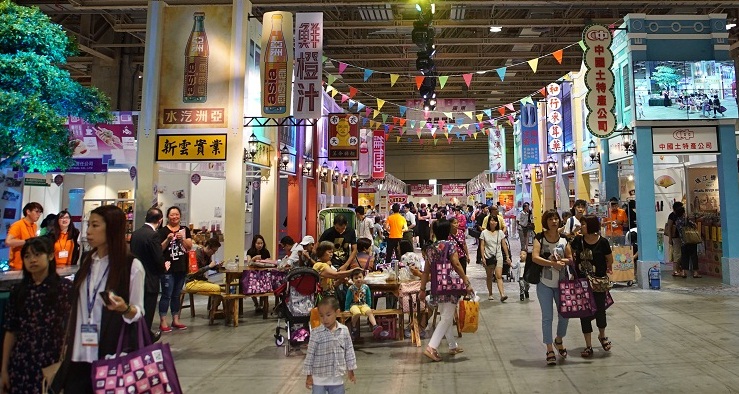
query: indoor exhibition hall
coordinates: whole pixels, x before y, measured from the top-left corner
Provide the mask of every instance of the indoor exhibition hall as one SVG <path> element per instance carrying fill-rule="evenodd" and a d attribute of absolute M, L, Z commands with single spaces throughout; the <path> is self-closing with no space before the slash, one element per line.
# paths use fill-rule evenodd
<path fill-rule="evenodd" d="M 739 390 L 739 208 L 739 112 L 737 89 L 739 1 L 514 0 L 0 0 L 0 394 L 430 393 L 733 393 Z"/>

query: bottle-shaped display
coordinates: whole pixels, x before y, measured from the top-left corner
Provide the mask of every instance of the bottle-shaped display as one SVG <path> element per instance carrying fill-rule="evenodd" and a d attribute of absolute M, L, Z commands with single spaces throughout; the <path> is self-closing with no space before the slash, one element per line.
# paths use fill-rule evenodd
<path fill-rule="evenodd" d="M 263 90 L 263 100 L 264 112 L 268 114 L 282 114 L 286 113 L 288 104 L 287 99 L 287 80 L 288 56 L 285 39 L 283 33 L 283 15 L 277 14 L 272 16 L 271 21 L 271 32 L 267 43 L 265 63 L 265 74 Z"/>
<path fill-rule="evenodd" d="M 207 37 L 204 26 L 205 13 L 197 11 L 194 15 L 194 21 L 193 28 L 188 40 L 185 50 L 184 82 L 183 87 L 183 103 L 203 103 L 207 101 L 208 69 L 208 63 L 209 49 Z"/>

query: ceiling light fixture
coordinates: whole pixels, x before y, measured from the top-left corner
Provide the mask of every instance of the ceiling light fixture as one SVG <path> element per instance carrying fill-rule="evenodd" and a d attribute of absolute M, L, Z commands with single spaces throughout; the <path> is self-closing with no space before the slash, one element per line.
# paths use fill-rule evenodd
<path fill-rule="evenodd" d="M 502 27 L 500 26 L 491 26 L 489 30 L 492 33 L 497 33 L 502 31 Z"/>

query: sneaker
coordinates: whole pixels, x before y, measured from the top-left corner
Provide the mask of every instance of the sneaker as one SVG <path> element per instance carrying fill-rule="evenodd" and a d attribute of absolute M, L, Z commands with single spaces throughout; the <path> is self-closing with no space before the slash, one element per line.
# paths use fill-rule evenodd
<path fill-rule="evenodd" d="M 375 325 L 373 329 L 372 328 L 372 333 L 373 337 L 378 338 L 383 331 L 383 327 L 379 325 Z"/>
<path fill-rule="evenodd" d="M 411 336 L 411 330 L 410 328 L 406 328 L 404 331 L 404 337 L 406 338 L 410 338 Z"/>
<path fill-rule="evenodd" d="M 524 301 L 524 293 L 520 293 L 520 301 Z"/>
<path fill-rule="evenodd" d="M 505 302 L 508 298 L 508 296 L 503 296 L 500 301 L 501 301 L 501 303 Z"/>
<path fill-rule="evenodd" d="M 420 330 L 420 334 L 419 335 L 421 340 L 426 339 L 427 335 L 427 331 L 425 330 Z"/>
<path fill-rule="evenodd" d="M 159 329 L 161 333 L 167 333 L 172 332 L 172 327 L 168 326 L 162 326 L 160 325 Z"/>
<path fill-rule="evenodd" d="M 186 330 L 188 327 L 186 325 L 182 324 L 174 324 L 173 322 L 172 327 L 179 330 Z"/>

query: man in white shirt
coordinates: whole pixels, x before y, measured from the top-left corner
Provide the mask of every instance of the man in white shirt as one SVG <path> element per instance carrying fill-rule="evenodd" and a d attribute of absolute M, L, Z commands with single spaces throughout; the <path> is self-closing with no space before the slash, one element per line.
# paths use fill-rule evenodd
<path fill-rule="evenodd" d="M 406 220 L 407 224 L 407 229 L 404 233 L 403 237 L 408 240 L 415 245 L 414 239 L 415 237 L 416 218 L 416 214 L 412 211 L 410 206 L 406 205 L 403 209 L 403 215 Z M 410 232 L 410 235 L 406 234 Z"/>
<path fill-rule="evenodd" d="M 365 208 L 362 206 L 358 206 L 355 210 L 357 217 L 356 231 L 357 239 L 361 238 L 365 238 L 373 241 L 372 229 L 374 225 L 374 221 L 366 216 L 365 212 Z"/>
<path fill-rule="evenodd" d="M 522 211 L 518 214 L 517 221 L 519 234 L 519 238 L 523 245 L 528 239 L 528 235 L 530 231 L 533 231 L 532 213 L 528 202 L 524 202 Z"/>

